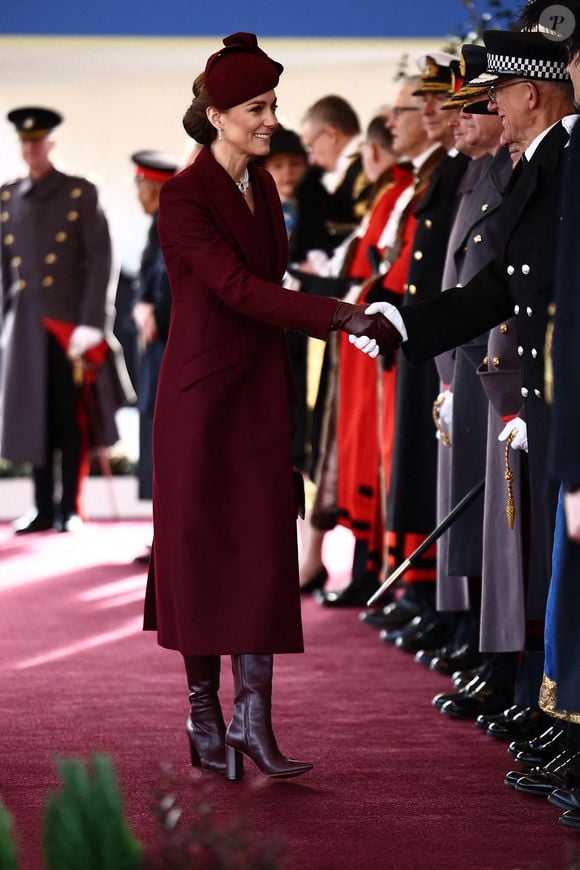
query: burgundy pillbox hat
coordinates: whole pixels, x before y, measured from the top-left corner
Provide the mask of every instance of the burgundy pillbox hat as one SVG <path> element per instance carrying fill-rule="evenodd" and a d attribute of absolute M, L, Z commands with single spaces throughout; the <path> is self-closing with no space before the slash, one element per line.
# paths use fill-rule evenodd
<path fill-rule="evenodd" d="M 251 33 L 239 32 L 223 38 L 224 47 L 209 57 L 205 69 L 204 76 L 205 86 L 210 98 L 217 108 L 226 110 L 245 102 L 276 87 L 283 69 L 282 65 L 268 57 L 266 53 L 259 48 L 256 35 Z"/>

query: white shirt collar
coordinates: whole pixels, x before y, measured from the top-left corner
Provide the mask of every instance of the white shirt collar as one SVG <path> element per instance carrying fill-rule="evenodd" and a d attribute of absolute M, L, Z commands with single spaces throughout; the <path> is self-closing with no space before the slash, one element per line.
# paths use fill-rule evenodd
<path fill-rule="evenodd" d="M 547 135 L 556 125 L 561 123 L 567 131 L 570 134 L 578 116 L 575 114 L 569 114 L 560 119 L 536 136 L 532 141 L 524 153 L 527 160 L 530 161 L 543 140 Z"/>

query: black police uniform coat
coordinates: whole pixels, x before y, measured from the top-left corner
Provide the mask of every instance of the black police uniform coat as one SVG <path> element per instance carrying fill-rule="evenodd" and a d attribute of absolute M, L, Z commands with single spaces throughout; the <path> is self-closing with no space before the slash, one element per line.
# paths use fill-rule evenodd
<path fill-rule="evenodd" d="M 42 317 L 104 329 L 107 290 L 111 272 L 111 246 L 106 219 L 99 205 L 96 188 L 87 179 L 62 173 L 53 168 L 35 183 L 28 177 L 0 187 L 0 245 L 3 323 L 2 384 L 4 396 L 0 455 L 15 463 L 29 462 L 40 467 L 46 462 L 47 333 L 42 324 Z M 118 437 L 114 422 L 115 402 L 100 394 L 101 408 L 105 410 L 100 423 L 103 444 L 113 444 Z"/>
<path fill-rule="evenodd" d="M 449 289 L 435 301 L 408 307 L 402 311 L 410 339 L 402 346 L 408 359 L 420 361 L 465 342 L 515 314 L 522 366 L 522 396 L 525 400 L 528 430 L 531 501 L 531 548 L 528 596 L 528 616 L 532 619 L 543 619 L 551 562 L 551 551 L 557 494 L 554 486 L 548 485 L 546 470 L 549 416 L 544 399 L 544 372 L 543 347 L 548 316 L 547 311 L 553 295 L 555 259 L 560 203 L 560 187 L 567 134 L 561 124 L 556 124 L 541 141 L 529 163 L 514 174 L 514 182 L 501 208 L 501 237 L 504 241 L 502 256 L 489 264 L 462 289 Z"/>
<path fill-rule="evenodd" d="M 397 370 L 395 433 L 390 487 L 387 508 L 387 529 L 397 533 L 427 533 L 434 527 L 436 518 L 436 483 L 437 443 L 433 433 L 432 406 L 438 392 L 438 378 L 435 364 L 431 359 L 418 366 L 410 364 L 404 356 L 399 355 Z M 460 154 L 454 157 L 446 156 L 435 170 L 428 188 L 415 209 L 416 226 L 407 284 L 403 298 L 402 310 L 412 310 L 419 301 L 432 299 L 440 294 L 444 262 L 451 225 L 457 205 L 457 189 L 470 160 Z"/>
<path fill-rule="evenodd" d="M 154 306 L 154 314 L 158 329 L 158 339 L 146 346 L 140 357 L 138 391 L 138 406 L 140 417 L 139 488 L 139 499 L 152 499 L 152 475 L 153 471 L 152 450 L 152 436 L 153 416 L 160 366 L 168 334 L 171 306 L 171 291 L 162 254 L 158 233 L 156 213 L 149 229 L 146 245 L 143 251 L 139 275 L 138 290 L 135 301 L 149 303 Z"/>

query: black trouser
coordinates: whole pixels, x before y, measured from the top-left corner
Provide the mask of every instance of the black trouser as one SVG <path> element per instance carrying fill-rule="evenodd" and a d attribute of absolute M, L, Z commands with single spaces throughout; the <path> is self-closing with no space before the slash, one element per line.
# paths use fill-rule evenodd
<path fill-rule="evenodd" d="M 71 364 L 56 339 L 48 335 L 46 444 L 45 465 L 33 467 L 34 494 L 36 508 L 40 514 L 50 516 L 54 511 L 54 450 L 61 449 L 61 473 L 62 493 L 59 512 L 64 518 L 78 512 L 77 502 L 82 454 L 82 436 L 77 417 L 80 390 L 73 381 Z"/>

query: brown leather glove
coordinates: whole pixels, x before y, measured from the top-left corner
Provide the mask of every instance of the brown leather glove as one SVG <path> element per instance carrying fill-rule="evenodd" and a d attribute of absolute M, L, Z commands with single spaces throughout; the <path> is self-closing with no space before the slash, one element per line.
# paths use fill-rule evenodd
<path fill-rule="evenodd" d="M 341 330 L 356 337 L 365 336 L 376 340 L 381 355 L 391 355 L 400 346 L 401 336 L 398 331 L 383 314 L 369 315 L 365 314 L 366 304 L 354 304 L 338 301 L 332 319 L 331 330 Z"/>

